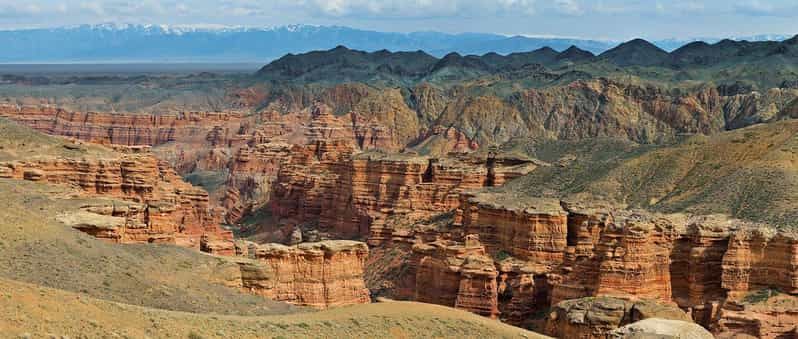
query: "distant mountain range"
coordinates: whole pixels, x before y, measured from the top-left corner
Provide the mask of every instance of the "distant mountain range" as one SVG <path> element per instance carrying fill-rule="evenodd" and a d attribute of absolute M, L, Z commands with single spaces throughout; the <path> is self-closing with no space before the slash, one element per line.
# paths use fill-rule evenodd
<path fill-rule="evenodd" d="M 132 25 L 104 24 L 45 29 L 0 30 L 0 45 L 4 47 L 0 57 L 2 63 L 119 62 L 267 62 L 287 54 L 330 49 L 338 45 L 370 52 L 381 50 L 400 51 L 424 51 L 432 56 L 441 57 L 453 52 L 465 55 L 482 55 L 490 53 L 506 54 L 536 50 L 545 47 L 562 52 L 573 46 L 597 55 L 617 46 L 618 42 L 567 38 L 515 36 L 475 33 L 451 34 L 436 32 L 395 33 L 362 30 L 345 27 L 298 25 L 264 28 L 196 26 Z M 669 51 L 695 40 L 671 40 L 652 41 L 659 48 Z M 785 40 L 789 36 L 770 35 L 741 38 L 749 40 Z M 707 42 L 715 42 L 720 39 L 701 39 Z"/>
<path fill-rule="evenodd" d="M 444 84 L 455 84 L 484 77 L 515 82 L 526 79 L 525 85 L 538 86 L 600 76 L 626 74 L 660 79 L 660 81 L 715 80 L 721 83 L 731 83 L 740 88 L 729 91 L 750 90 L 758 84 L 793 87 L 798 74 L 792 71 L 798 67 L 798 36 L 782 41 L 744 41 L 724 40 L 711 44 L 704 42 L 692 42 L 669 52 L 644 39 L 633 39 L 597 55 L 574 45 L 560 52 L 548 47 L 505 55 L 491 52 L 483 55 L 463 55 L 453 52 L 439 58 L 424 52 L 392 52 L 385 50 L 370 52 L 355 50 L 341 46 L 329 50 L 286 55 L 262 67 L 255 77 L 267 82 L 300 84 L 315 83 L 331 84 L 356 82 L 405 86 L 425 82 Z"/>

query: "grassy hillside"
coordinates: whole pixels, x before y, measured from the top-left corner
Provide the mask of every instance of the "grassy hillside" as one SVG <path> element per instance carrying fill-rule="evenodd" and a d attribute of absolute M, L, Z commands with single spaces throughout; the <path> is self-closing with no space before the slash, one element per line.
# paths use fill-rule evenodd
<path fill-rule="evenodd" d="M 61 224 L 58 220 L 60 215 L 78 210 L 83 206 L 107 201 L 79 197 L 75 192 L 65 187 L 58 187 L 15 180 L 0 179 L 0 195 L 4 198 L 0 209 L 0 277 L 84 294 L 88 296 L 143 306 L 192 312 L 209 312 L 231 314 L 271 314 L 297 311 L 295 307 L 254 296 L 224 286 L 230 271 L 239 269 L 234 264 L 188 249 L 165 245 L 120 245 L 103 242 Z"/>
<path fill-rule="evenodd" d="M 639 146 L 632 143 L 610 139 L 578 142 L 518 142 L 506 147 L 519 149 L 553 164 L 549 167 L 543 168 L 510 184 L 502 190 L 529 195 L 551 195 L 594 200 L 606 200 L 620 204 L 666 212 L 723 213 L 736 217 L 794 227 L 798 208 L 798 121 L 788 120 L 774 123 L 761 124 L 712 136 L 695 136 L 671 145 L 655 146 Z"/>
<path fill-rule="evenodd" d="M 11 337 L 28 334 L 34 337 L 44 337 L 50 334 L 76 337 L 91 337 L 118 336 L 132 338 L 156 337 L 183 338 L 322 338 L 388 337 L 397 338 L 544 338 L 539 335 L 470 313 L 435 305 L 407 302 L 391 302 L 344 307 L 325 311 L 293 315 L 252 317 L 186 313 L 152 309 L 105 301 L 79 294 L 17 282 L 0 278 L 0 311 L 4 316 L 0 317 L 0 332 Z"/>

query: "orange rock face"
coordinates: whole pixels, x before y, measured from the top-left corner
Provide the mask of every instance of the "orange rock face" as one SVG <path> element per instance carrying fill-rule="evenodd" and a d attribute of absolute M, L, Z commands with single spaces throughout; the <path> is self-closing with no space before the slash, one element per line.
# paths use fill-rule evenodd
<path fill-rule="evenodd" d="M 466 240 L 465 245 L 448 244 L 442 241 L 425 244 L 420 244 L 413 247 L 414 257 L 418 260 L 416 271 L 416 294 L 414 298 L 418 301 L 438 304 L 462 309 L 493 318 L 497 317 L 499 313 L 498 308 L 497 271 L 491 258 L 486 256 L 484 248 L 474 236 Z"/>
<path fill-rule="evenodd" d="M 561 207 L 558 200 L 544 199 L 536 199 L 532 201 L 518 201 L 502 194 L 481 193 L 476 196 L 463 195 L 460 207 L 457 211 L 456 223 L 461 224 L 465 234 L 478 234 L 490 253 L 496 253 L 504 251 L 515 257 L 540 263 L 555 263 L 562 262 L 566 243 L 567 214 Z"/>
<path fill-rule="evenodd" d="M 552 294 L 552 303 L 557 303 L 563 300 L 600 295 L 622 295 L 671 302 L 670 256 L 674 240 L 679 237 L 678 227 L 671 220 L 651 217 L 632 213 L 626 215 L 617 215 L 603 227 L 593 250 L 584 252 L 573 259 L 574 266 L 567 268 L 562 282 L 554 287 Z"/>
<path fill-rule="evenodd" d="M 752 300 L 748 302 L 726 301 L 720 309 L 716 319 L 711 325 L 712 332 L 718 338 L 736 338 L 748 336 L 759 338 L 795 338 L 798 333 L 798 297 L 768 290 L 758 295 L 751 296 L 752 299 L 765 299 L 763 300 Z"/>
<path fill-rule="evenodd" d="M 370 302 L 369 292 L 363 280 L 364 264 L 368 255 L 368 248 L 364 243 L 340 240 L 315 243 L 305 243 L 292 247 L 276 244 L 258 245 L 250 243 L 247 253 L 254 261 L 240 261 L 243 288 L 268 298 L 321 309 L 330 307 Z"/>
<path fill-rule="evenodd" d="M 738 299 L 745 295 L 750 291 L 765 288 L 773 288 L 788 294 L 798 294 L 798 239 L 797 235 L 785 232 L 781 232 L 760 228 L 744 228 L 733 233 L 729 239 L 727 252 L 723 255 L 722 268 L 722 287 L 728 291 L 729 298 Z"/>
<path fill-rule="evenodd" d="M 764 289 L 770 289 L 795 296 L 795 237 L 789 233 L 772 231 L 765 225 L 754 225 L 720 216 L 689 217 L 682 215 L 661 215 L 644 212 L 633 212 L 604 207 L 588 207 L 547 199 L 530 199 L 484 192 L 463 194 L 450 230 L 427 236 L 418 229 L 400 238 L 401 232 L 393 232 L 392 242 L 415 242 L 408 270 L 415 272 L 416 300 L 453 306 L 460 295 L 463 263 L 470 254 L 492 260 L 482 262 L 483 281 L 478 286 L 489 286 L 491 290 L 471 294 L 470 305 L 492 305 L 469 308 L 474 312 L 496 317 L 515 325 L 540 326 L 530 322 L 533 314 L 560 302 L 584 297 L 619 296 L 629 299 L 653 300 L 666 305 L 679 306 L 688 311 L 693 320 L 707 327 L 717 326 L 717 333 L 754 333 L 753 324 L 762 324 L 755 336 L 775 337 L 793 330 L 788 322 L 795 307 L 768 313 L 769 308 L 739 307 L 735 300 Z M 464 244 L 476 235 L 486 246 L 471 248 Z M 486 276 L 495 277 L 496 292 L 491 281 L 484 280 Z M 565 330 L 559 332 L 577 335 L 581 330 Z"/>
<path fill-rule="evenodd" d="M 115 198 L 132 203 L 124 206 L 107 205 L 85 207 L 88 213 L 123 218 L 124 222 L 116 227 L 103 227 L 99 225 L 76 224 L 76 228 L 110 241 L 124 243 L 160 242 L 176 244 L 199 249 L 201 236 L 230 241 L 232 235 L 218 227 L 220 212 L 212 209 L 206 192 L 183 181 L 166 163 L 159 161 L 142 148 L 134 148 L 116 158 L 104 159 L 81 159 L 59 158 L 7 163 L 1 164 L 3 177 L 68 185 L 79 188 L 88 196 Z"/>
<path fill-rule="evenodd" d="M 188 112 L 158 115 L 68 112 L 64 110 L 46 106 L 22 107 L 3 105 L 0 109 L 0 116 L 4 116 L 47 134 L 65 136 L 91 142 L 132 146 L 145 145 L 154 146 L 178 140 L 181 144 L 203 144 L 208 138 L 218 143 L 231 138 L 237 130 L 229 128 L 239 123 L 244 115 L 236 112 Z"/>
<path fill-rule="evenodd" d="M 283 162 L 273 187 L 270 204 L 275 216 L 290 219 L 297 224 L 309 221 L 318 222 L 320 228 L 342 237 L 368 237 L 370 245 L 378 245 L 392 237 L 393 225 L 389 220 L 404 218 L 407 222 L 454 210 L 459 204 L 459 194 L 465 190 L 498 185 L 531 171 L 536 165 L 527 160 L 488 159 L 482 160 L 460 158 L 444 159 L 408 154 L 387 155 L 380 152 L 361 152 L 361 150 L 379 146 L 379 142 L 371 146 L 356 145 L 351 142 L 351 132 L 337 123 L 333 117 L 321 110 L 314 113 L 314 118 L 306 130 L 307 144 L 292 147 L 290 159 Z"/>

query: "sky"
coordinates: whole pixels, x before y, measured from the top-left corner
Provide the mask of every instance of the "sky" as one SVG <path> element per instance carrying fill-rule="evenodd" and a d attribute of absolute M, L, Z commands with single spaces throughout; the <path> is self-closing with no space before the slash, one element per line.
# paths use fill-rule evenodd
<path fill-rule="evenodd" d="M 212 25 L 266 27 L 292 24 L 335 25 L 371 30 L 396 32 L 433 31 L 453 33 L 476 32 L 534 36 L 550 36 L 618 40 L 640 37 L 650 39 L 718 37 L 734 37 L 764 34 L 798 34 L 798 0 L 511 0 L 216 0 L 23 0 L 0 0 L 0 29 L 37 28 L 106 23 L 187 25 Z"/>

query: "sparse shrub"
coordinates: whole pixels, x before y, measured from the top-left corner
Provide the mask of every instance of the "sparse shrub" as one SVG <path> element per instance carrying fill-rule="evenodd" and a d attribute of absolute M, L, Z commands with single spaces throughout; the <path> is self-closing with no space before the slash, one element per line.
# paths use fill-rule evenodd
<path fill-rule="evenodd" d="M 751 293 L 746 296 L 743 301 L 747 303 L 754 304 L 758 303 L 765 302 L 774 296 L 777 296 L 780 292 L 780 290 L 767 288 L 767 289 L 758 290 Z"/>
<path fill-rule="evenodd" d="M 503 250 L 500 250 L 497 254 L 496 252 L 495 259 L 497 261 L 502 261 L 510 257 L 511 256 L 510 253 L 507 252 Z"/>
<path fill-rule="evenodd" d="M 188 336 L 189 339 L 203 339 L 205 338 L 201 335 L 197 334 L 197 333 L 192 331 L 192 332 L 189 333 Z"/>

